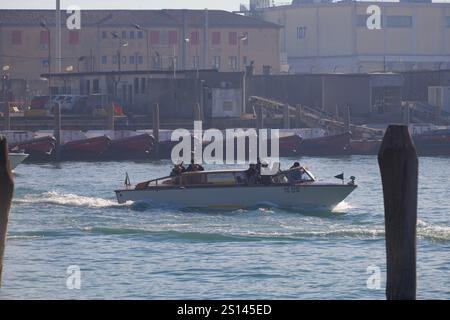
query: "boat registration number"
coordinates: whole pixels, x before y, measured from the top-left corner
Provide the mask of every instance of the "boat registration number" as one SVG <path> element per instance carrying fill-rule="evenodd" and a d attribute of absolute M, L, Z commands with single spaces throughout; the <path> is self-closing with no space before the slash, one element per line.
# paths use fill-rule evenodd
<path fill-rule="evenodd" d="M 296 193 L 300 192 L 300 187 L 298 186 L 288 186 L 290 187 L 285 187 L 284 190 L 285 193 Z"/>

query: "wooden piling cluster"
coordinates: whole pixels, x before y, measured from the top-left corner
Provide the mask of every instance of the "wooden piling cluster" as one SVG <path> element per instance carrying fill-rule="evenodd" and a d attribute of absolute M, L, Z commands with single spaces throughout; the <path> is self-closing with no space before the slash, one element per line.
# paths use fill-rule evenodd
<path fill-rule="evenodd" d="M 14 183 L 11 171 L 9 160 L 8 150 L 6 138 L 0 136 L 0 286 L 1 288 L 2 281 L 3 261 L 5 249 L 7 231 L 7 227 L 9 218 L 9 212 L 10 210 L 14 187 Z"/>
<path fill-rule="evenodd" d="M 378 159 L 381 175 L 384 195 L 387 267 L 386 296 L 388 300 L 416 300 L 416 237 L 417 215 L 418 171 L 418 160 L 415 147 L 410 136 L 407 125 L 390 125 L 386 132 L 379 152 Z"/>

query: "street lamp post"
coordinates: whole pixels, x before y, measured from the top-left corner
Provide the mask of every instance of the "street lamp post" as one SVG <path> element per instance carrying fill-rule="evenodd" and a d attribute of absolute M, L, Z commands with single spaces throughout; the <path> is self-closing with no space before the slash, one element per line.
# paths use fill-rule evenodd
<path fill-rule="evenodd" d="M 247 34 L 244 33 L 243 35 L 239 37 L 238 46 L 238 71 L 241 71 L 241 42 L 246 41 L 248 38 Z"/>
<path fill-rule="evenodd" d="M 124 47 L 128 47 L 128 43 L 126 42 L 122 43 L 119 36 L 117 32 L 112 32 L 112 36 L 117 39 L 119 39 L 119 46 L 117 50 L 118 68 L 118 78 L 115 82 L 114 95 L 116 99 L 117 97 L 117 92 L 118 88 L 117 88 L 119 81 L 120 83 L 121 75 L 121 48 Z"/>
<path fill-rule="evenodd" d="M 48 75 L 49 73 L 48 82 L 48 86 L 49 102 L 50 110 L 52 110 L 52 101 L 51 82 L 51 75 L 50 77 L 51 71 L 51 34 L 50 30 L 45 21 L 42 21 L 40 24 L 41 27 L 46 30 L 48 37 Z"/>
<path fill-rule="evenodd" d="M 138 24 L 134 24 L 134 27 L 138 30 L 145 32 L 146 36 L 146 40 L 147 52 L 146 51 L 147 59 L 147 70 L 150 70 L 150 53 L 149 36 L 149 30 L 145 28 L 144 28 Z"/>

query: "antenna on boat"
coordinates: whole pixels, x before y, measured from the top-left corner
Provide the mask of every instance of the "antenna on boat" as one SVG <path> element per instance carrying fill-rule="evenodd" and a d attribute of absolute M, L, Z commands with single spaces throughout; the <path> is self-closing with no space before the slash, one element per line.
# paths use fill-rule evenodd
<path fill-rule="evenodd" d="M 126 171 L 126 176 L 125 181 L 124 183 L 126 187 L 132 186 L 131 185 L 131 184 L 129 176 L 127 172 Z"/>

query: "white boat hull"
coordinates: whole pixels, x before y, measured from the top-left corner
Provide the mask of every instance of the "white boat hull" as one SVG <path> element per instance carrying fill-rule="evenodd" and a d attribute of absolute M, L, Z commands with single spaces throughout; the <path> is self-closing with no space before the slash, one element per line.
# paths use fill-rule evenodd
<path fill-rule="evenodd" d="M 11 166 L 11 170 L 13 170 L 19 165 L 29 156 L 28 154 L 20 153 L 10 153 L 9 156 Z"/>
<path fill-rule="evenodd" d="M 120 203 L 125 203 L 129 201 L 136 202 L 151 202 L 186 207 L 217 208 L 245 208 L 265 204 L 286 208 L 292 207 L 306 209 L 325 209 L 332 210 L 348 196 L 356 187 L 356 185 L 326 184 L 321 184 L 316 182 L 311 184 L 297 185 L 291 185 L 265 186 L 261 185 L 253 186 L 234 186 L 202 187 L 172 188 L 168 189 L 160 188 L 150 188 L 142 190 L 120 190 L 116 191 L 117 198 Z"/>

